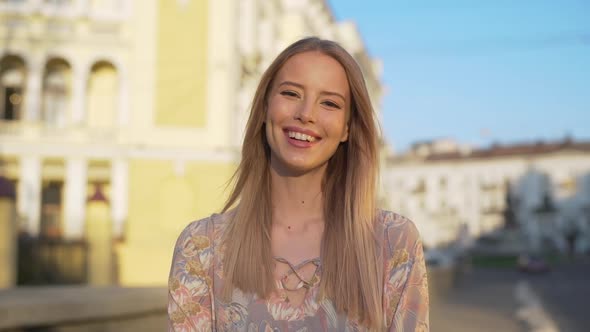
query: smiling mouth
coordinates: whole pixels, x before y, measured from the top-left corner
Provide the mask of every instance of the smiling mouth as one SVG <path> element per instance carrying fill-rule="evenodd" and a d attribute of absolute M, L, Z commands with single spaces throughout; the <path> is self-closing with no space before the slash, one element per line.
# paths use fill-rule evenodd
<path fill-rule="evenodd" d="M 296 140 L 307 142 L 315 142 L 313 141 L 319 140 L 317 138 L 309 135 L 294 131 L 287 131 L 287 133 L 288 137 L 289 137 Z"/>

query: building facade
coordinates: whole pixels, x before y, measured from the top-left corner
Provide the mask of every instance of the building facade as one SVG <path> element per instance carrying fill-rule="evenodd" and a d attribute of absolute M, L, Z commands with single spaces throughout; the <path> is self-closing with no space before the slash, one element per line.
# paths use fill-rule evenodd
<path fill-rule="evenodd" d="M 175 239 L 188 222 L 219 210 L 226 197 L 225 186 L 238 163 L 241 140 L 251 101 L 259 76 L 281 49 L 299 38 L 314 35 L 338 41 L 354 55 L 365 73 L 368 87 L 377 107 L 381 97 L 380 64 L 370 57 L 353 23 L 335 21 L 325 1 L 263 0 L 151 0 L 147 1 L 117 0 L 104 1 L 74 0 L 53 1 L 21 0 L 0 2 L 0 174 L 14 183 L 17 189 L 16 206 L 20 231 L 33 236 L 68 239 L 85 239 L 88 197 L 99 190 L 107 199 L 116 240 L 117 280 L 124 285 L 160 285 L 166 283 Z"/>
<path fill-rule="evenodd" d="M 484 149 L 472 149 L 448 140 L 416 143 L 407 154 L 389 157 L 385 176 L 387 195 L 392 208 L 413 219 L 419 227 L 426 246 L 435 247 L 452 243 L 465 231 L 473 239 L 505 226 L 518 226 L 528 240 L 527 246 L 529 250 L 536 251 L 546 244 L 560 250 L 566 250 L 573 235 L 577 252 L 590 250 L 590 144 L 567 139 L 559 142 L 506 145 L 497 145 Z"/>

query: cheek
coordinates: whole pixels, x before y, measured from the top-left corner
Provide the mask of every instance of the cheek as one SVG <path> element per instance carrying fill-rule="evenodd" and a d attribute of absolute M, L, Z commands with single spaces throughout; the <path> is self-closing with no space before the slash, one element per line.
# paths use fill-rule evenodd
<path fill-rule="evenodd" d="M 266 139 L 266 141 L 270 144 L 271 144 L 273 140 L 272 136 L 273 124 L 272 120 L 268 114 L 267 112 L 267 114 L 264 126 L 264 132 Z"/>
<path fill-rule="evenodd" d="M 344 135 L 346 134 L 346 127 L 347 129 L 346 122 L 346 117 L 344 116 L 338 115 L 336 116 L 331 116 L 325 120 L 326 128 L 329 128 L 330 134 L 336 138 L 340 138 Z"/>
<path fill-rule="evenodd" d="M 281 102 L 271 102 L 267 111 L 266 117 L 267 123 L 271 124 L 275 129 L 283 125 L 291 119 L 293 118 L 293 114 L 295 111 L 294 105 L 292 104 Z"/>
<path fill-rule="evenodd" d="M 277 134 L 276 133 L 277 128 L 280 128 L 281 117 L 281 113 L 274 103 L 270 102 L 266 111 L 265 118 L 265 130 L 267 141 L 273 141 L 273 137 Z"/>
<path fill-rule="evenodd" d="M 269 100 L 268 106 L 266 112 L 266 121 L 271 123 L 275 123 L 279 120 L 280 114 L 280 105 L 272 100 Z"/>

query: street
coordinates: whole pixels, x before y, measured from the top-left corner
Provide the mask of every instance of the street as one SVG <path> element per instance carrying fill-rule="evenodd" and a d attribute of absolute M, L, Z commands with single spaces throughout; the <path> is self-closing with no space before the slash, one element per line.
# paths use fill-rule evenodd
<path fill-rule="evenodd" d="M 487 332 L 497 331 L 516 332 L 526 331 L 523 324 L 519 323 L 515 315 L 517 308 L 517 303 L 513 294 L 514 286 L 520 278 L 519 272 L 499 269 L 473 269 L 456 282 L 454 287 L 446 294 L 439 296 L 432 296 L 430 318 L 432 331 L 449 332 L 453 331 L 460 332 L 476 331 Z"/>
<path fill-rule="evenodd" d="M 559 327 L 562 332 L 579 332 L 588 331 L 590 324 L 590 312 L 588 308 L 588 299 L 590 299 L 590 259 L 584 260 L 577 260 L 575 264 L 571 263 L 564 263 L 556 268 L 551 272 L 545 275 L 539 276 L 532 276 L 527 278 L 535 292 L 540 298 L 546 310 Z"/>
<path fill-rule="evenodd" d="M 431 302 L 431 331 L 484 331 L 531 331 L 530 326 L 518 318 L 517 312 L 522 309 L 522 303 L 518 301 L 515 293 L 518 284 L 526 283 L 537 298 L 548 318 L 562 332 L 579 332 L 586 331 L 590 322 L 590 317 L 588 313 L 587 300 L 590 296 L 590 261 L 586 259 L 573 262 L 563 262 L 556 265 L 550 273 L 539 275 L 531 275 L 507 268 L 474 268 L 457 281 L 452 289 L 443 295 L 433 295 Z"/>

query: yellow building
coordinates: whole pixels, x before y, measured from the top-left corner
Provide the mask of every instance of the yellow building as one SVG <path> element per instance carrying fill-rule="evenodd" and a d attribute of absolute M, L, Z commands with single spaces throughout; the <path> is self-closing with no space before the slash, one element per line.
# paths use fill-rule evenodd
<path fill-rule="evenodd" d="M 124 285 L 160 285 L 166 282 L 175 238 L 188 222 L 219 210 L 227 195 L 225 187 L 239 160 L 239 149 L 249 103 L 262 71 L 283 47 L 302 36 L 317 35 L 339 41 L 354 54 L 363 68 L 374 100 L 378 102 L 382 94 L 378 62 L 370 59 L 353 23 L 336 23 L 324 1 L 252 0 L 143 0 L 72 0 L 56 1 L 22 0 L 0 3 L 0 172 L 17 185 L 17 211 L 21 230 L 33 236 L 76 240 L 84 239 L 88 197 L 99 183 L 108 200 L 116 244 L 118 282 Z"/>

